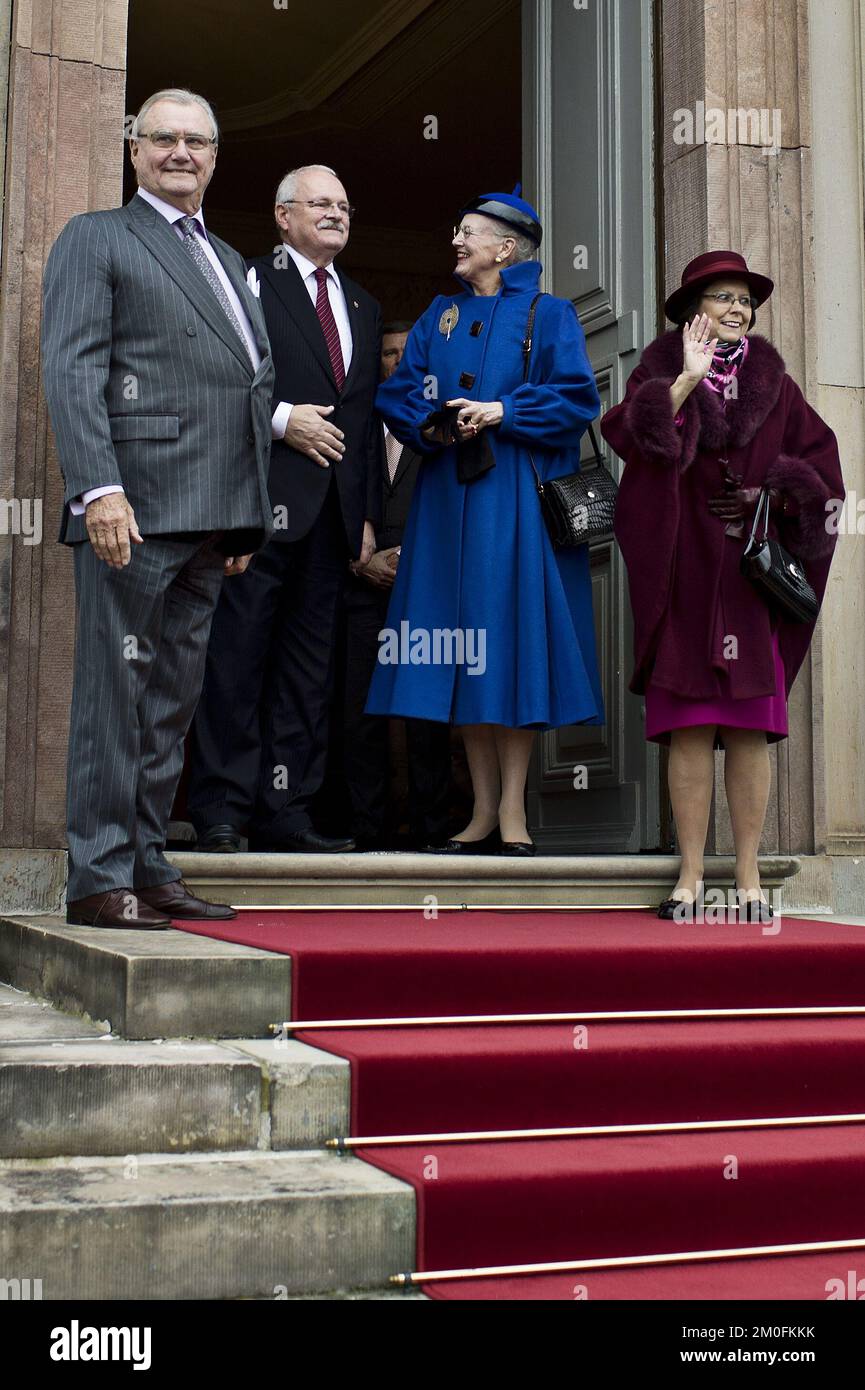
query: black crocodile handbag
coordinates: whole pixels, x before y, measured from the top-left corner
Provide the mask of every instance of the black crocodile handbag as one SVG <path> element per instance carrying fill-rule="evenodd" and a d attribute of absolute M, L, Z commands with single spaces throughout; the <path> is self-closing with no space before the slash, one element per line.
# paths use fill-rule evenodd
<path fill-rule="evenodd" d="M 776 539 L 769 538 L 767 534 L 770 505 L 769 490 L 764 488 L 760 492 L 750 536 L 740 561 L 741 571 L 757 588 L 768 603 L 781 611 L 785 617 L 803 623 L 814 623 L 819 613 L 819 602 L 799 560 L 788 552 Z M 761 516 L 763 516 L 762 538 L 759 534 Z"/>
<path fill-rule="evenodd" d="M 590 423 L 588 430 L 595 460 L 587 469 L 545 482 L 540 477 L 533 456 L 529 453 L 542 513 L 552 544 L 558 548 L 576 548 L 593 541 L 609 537 L 612 533 L 618 485 L 606 467 L 600 452 L 594 430 Z M 541 295 L 536 295 L 532 302 L 523 349 L 524 368 L 523 381 L 528 379 L 533 330 L 537 303 Z"/>

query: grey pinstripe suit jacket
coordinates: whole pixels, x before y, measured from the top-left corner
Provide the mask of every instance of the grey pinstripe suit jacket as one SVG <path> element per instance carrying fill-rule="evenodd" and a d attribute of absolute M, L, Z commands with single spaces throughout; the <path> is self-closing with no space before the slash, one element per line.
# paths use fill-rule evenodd
<path fill-rule="evenodd" d="M 59 539 L 70 544 L 88 539 L 83 516 L 72 516 L 68 503 L 86 490 L 114 483 L 123 485 L 143 535 L 183 531 L 250 530 L 244 554 L 260 545 L 274 528 L 267 488 L 274 371 L 263 313 L 246 282 L 243 258 L 223 241 L 207 233 L 240 298 L 254 332 L 262 360 L 254 376 L 250 358 L 207 283 L 167 221 L 137 194 L 123 208 L 77 215 L 64 228 L 51 250 L 45 272 L 42 340 L 44 387 L 65 484 L 65 504 Z"/>

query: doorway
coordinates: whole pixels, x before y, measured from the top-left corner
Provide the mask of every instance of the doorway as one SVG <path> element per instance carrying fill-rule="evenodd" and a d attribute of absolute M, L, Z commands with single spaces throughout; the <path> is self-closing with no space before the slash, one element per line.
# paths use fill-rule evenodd
<path fill-rule="evenodd" d="M 520 0 L 404 0 L 372 6 L 365 0 L 321 0 L 301 6 L 250 5 L 243 0 L 186 0 L 182 12 L 182 43 L 166 42 L 177 35 L 177 9 L 171 0 L 129 0 L 127 111 L 133 113 L 151 91 L 178 84 L 199 91 L 213 103 L 221 129 L 218 163 L 204 206 L 208 225 L 244 255 L 262 255 L 274 245 L 273 194 L 287 169 L 316 161 L 336 169 L 358 211 L 340 265 L 381 302 L 384 321 L 417 317 L 436 294 L 453 292 L 451 234 L 455 212 L 471 196 L 491 188 L 510 187 L 521 177 L 522 145 Z M 134 179 L 127 167 L 127 197 L 134 193 Z"/>
<path fill-rule="evenodd" d="M 261 255 L 274 245 L 273 193 L 286 169 L 316 161 L 336 168 L 358 210 L 340 265 L 381 302 L 384 320 L 413 320 L 437 293 L 453 292 L 450 240 L 455 211 L 471 196 L 521 181 L 545 222 L 545 290 L 573 299 L 582 320 L 604 407 L 619 399 L 642 347 L 656 332 L 653 180 L 653 0 L 613 0 L 583 7 L 570 0 L 395 0 L 372 7 L 362 0 L 322 0 L 304 7 L 279 1 L 252 7 L 240 0 L 186 0 L 179 43 L 176 10 L 169 0 L 129 0 L 127 111 L 133 113 L 152 90 L 173 85 L 191 87 L 213 102 L 221 128 L 220 156 L 204 207 L 209 227 L 246 255 Z M 630 623 L 623 568 L 613 545 L 592 548 L 593 589 L 607 721 L 605 728 L 566 728 L 539 736 L 528 787 L 530 831 L 543 851 L 565 853 L 636 852 L 659 844 L 658 751 L 643 741 L 641 702 L 629 694 Z M 128 167 L 126 196 L 135 191 Z"/>

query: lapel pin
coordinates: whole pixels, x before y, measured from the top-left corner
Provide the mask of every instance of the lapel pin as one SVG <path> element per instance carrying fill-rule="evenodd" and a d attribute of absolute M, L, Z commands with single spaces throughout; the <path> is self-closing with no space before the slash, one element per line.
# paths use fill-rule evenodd
<path fill-rule="evenodd" d="M 359 309 L 359 305 L 357 301 L 353 301 L 353 305 L 355 309 Z"/>

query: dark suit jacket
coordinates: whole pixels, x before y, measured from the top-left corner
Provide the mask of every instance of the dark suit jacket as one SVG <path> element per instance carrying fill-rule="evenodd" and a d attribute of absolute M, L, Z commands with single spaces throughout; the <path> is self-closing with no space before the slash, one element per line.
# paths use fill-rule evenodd
<path fill-rule="evenodd" d="M 376 528 L 376 547 L 380 550 L 400 545 L 408 515 L 419 468 L 422 457 L 406 445 L 402 451 L 392 484 L 385 459 L 382 466 L 382 482 L 383 500 L 381 525 Z"/>
<path fill-rule="evenodd" d="M 207 282 L 164 217 L 136 193 L 125 207 L 73 216 L 55 242 L 46 265 L 43 325 L 43 382 L 65 485 L 65 505 L 59 539 L 69 544 L 87 540 L 84 515 L 72 515 L 68 503 L 90 488 L 116 483 L 123 486 L 143 535 L 221 530 L 232 534 L 230 553 L 245 554 L 260 546 L 273 529 L 267 489 L 273 369 L 261 307 L 245 282 L 244 264 L 240 254 L 211 233 L 207 234 L 244 307 L 262 359 L 257 372 Z"/>
<path fill-rule="evenodd" d="M 306 535 L 319 515 L 334 469 L 341 510 L 352 555 L 360 554 L 364 519 L 379 524 L 381 505 L 382 432 L 373 408 L 380 370 L 381 318 L 379 303 L 336 268 L 348 307 L 353 343 L 352 361 L 342 391 L 338 393 L 321 325 L 306 286 L 290 255 L 277 269 L 273 254 L 250 260 L 260 283 L 260 294 L 276 370 L 273 403 L 333 405 L 336 410 L 327 418 L 344 432 L 345 455 L 327 470 L 281 441 L 273 441 L 269 479 L 271 504 L 279 509 L 274 540 L 293 541 Z"/>

